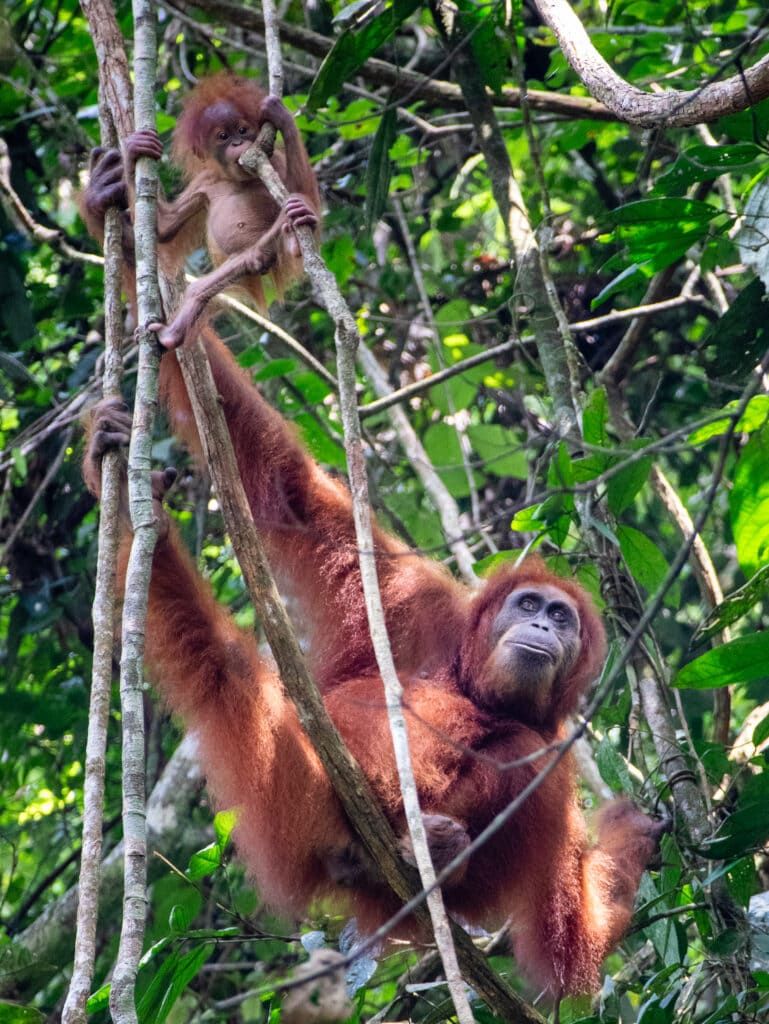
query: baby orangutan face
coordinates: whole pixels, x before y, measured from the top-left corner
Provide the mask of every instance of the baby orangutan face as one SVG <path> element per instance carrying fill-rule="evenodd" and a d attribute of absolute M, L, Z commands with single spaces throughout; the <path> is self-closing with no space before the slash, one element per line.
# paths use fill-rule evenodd
<path fill-rule="evenodd" d="M 510 593 L 494 620 L 491 636 L 492 651 L 482 673 L 480 691 L 487 702 L 530 721 L 537 721 L 552 704 L 554 689 L 565 679 L 576 661 L 580 650 L 580 619 L 575 601 L 557 586 L 545 583 L 520 587 Z"/>
<path fill-rule="evenodd" d="M 238 160 L 256 138 L 259 126 L 249 122 L 241 113 L 235 105 L 226 100 L 221 100 L 206 108 L 201 116 L 203 133 L 207 143 L 207 153 L 217 161 L 226 176 L 235 180 L 248 180 L 250 175 L 239 166 Z"/>

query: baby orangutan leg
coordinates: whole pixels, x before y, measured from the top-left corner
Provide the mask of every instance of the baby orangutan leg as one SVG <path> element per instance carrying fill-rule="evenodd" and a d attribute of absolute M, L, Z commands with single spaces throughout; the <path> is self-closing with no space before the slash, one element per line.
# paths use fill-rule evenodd
<path fill-rule="evenodd" d="M 437 814 L 422 814 L 431 858 L 437 875 L 470 844 L 470 838 L 462 825 L 448 816 Z M 382 881 L 381 875 L 363 847 L 358 841 L 353 841 L 344 848 L 327 854 L 324 861 L 330 877 L 338 884 L 350 887 L 373 885 Z M 417 866 L 410 834 L 407 830 L 399 840 L 400 851 L 406 863 Z M 447 888 L 457 884 L 465 877 L 466 862 L 453 872 L 442 885 Z"/>
<path fill-rule="evenodd" d="M 268 244 L 278 232 L 280 224 L 279 218 L 270 230 L 263 235 L 258 243 L 243 252 L 229 258 L 216 269 L 187 287 L 182 305 L 170 325 L 166 326 L 156 323 L 150 325 L 150 329 L 158 331 L 159 343 L 167 349 L 175 349 L 183 344 L 195 328 L 210 300 L 245 277 L 266 274 L 276 261 L 277 255 L 275 247 Z"/>
<path fill-rule="evenodd" d="M 422 818 L 426 834 L 430 854 L 436 874 L 440 872 L 470 845 L 470 838 L 464 827 L 450 816 L 438 814 L 423 814 Z M 402 857 L 409 863 L 416 866 L 416 860 L 410 833 L 406 831 L 399 841 Z M 466 859 L 462 864 L 455 869 L 443 883 L 443 888 L 449 888 L 460 883 L 465 876 L 468 863 Z"/>
<path fill-rule="evenodd" d="M 353 839 L 346 847 L 332 851 L 325 856 L 324 862 L 330 878 L 339 885 L 347 887 L 369 886 L 382 880 L 374 864 L 361 843 Z"/>

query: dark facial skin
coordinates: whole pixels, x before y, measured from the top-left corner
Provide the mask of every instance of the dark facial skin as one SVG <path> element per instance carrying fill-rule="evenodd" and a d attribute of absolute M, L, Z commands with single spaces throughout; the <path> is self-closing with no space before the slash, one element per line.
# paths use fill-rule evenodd
<path fill-rule="evenodd" d="M 239 158 L 256 138 L 258 127 L 248 123 L 233 104 L 223 99 L 207 108 L 203 115 L 203 125 L 208 143 L 208 150 L 229 176 L 236 177 L 240 180 L 247 180 L 249 176 L 238 164 Z"/>
<path fill-rule="evenodd" d="M 576 605 L 569 596 L 557 587 L 549 584 L 541 584 L 534 586 L 525 586 L 512 591 L 494 620 L 491 638 L 493 649 L 483 674 L 483 690 L 495 704 L 514 706 L 518 714 L 523 704 L 532 713 L 526 717 L 537 718 L 539 710 L 551 706 L 553 687 L 566 676 L 576 660 L 580 647 L 580 624 Z"/>

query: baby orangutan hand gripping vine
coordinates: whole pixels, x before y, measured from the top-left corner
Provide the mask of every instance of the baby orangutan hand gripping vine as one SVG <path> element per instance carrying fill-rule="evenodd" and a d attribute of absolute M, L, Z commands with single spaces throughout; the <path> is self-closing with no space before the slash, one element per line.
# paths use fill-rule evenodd
<path fill-rule="evenodd" d="M 321 206 L 317 183 L 305 147 L 290 113 L 279 98 L 267 94 L 251 80 L 223 73 L 203 78 L 187 98 L 173 135 L 173 156 L 189 182 L 175 201 L 158 203 L 158 236 L 164 261 L 169 268 L 180 269 L 186 256 L 205 241 L 216 269 L 188 287 L 184 301 L 171 324 L 160 329 L 159 340 L 167 348 L 179 347 L 198 323 L 210 299 L 234 284 L 250 293 L 258 309 L 266 308 L 262 277 L 269 272 L 279 293 L 302 272 L 301 252 L 293 227 L 304 225 L 316 230 Z M 83 212 L 92 234 L 101 234 L 105 209 L 113 203 L 127 206 L 127 191 L 120 152 L 95 150 L 90 184 L 83 200 Z M 272 162 L 290 193 L 281 211 L 261 181 L 242 168 L 237 161 L 256 138 L 264 122 L 269 122 L 282 134 L 284 149 L 273 152 Z M 139 156 L 162 157 L 162 145 L 155 130 L 134 132 L 125 142 L 130 177 Z"/>
<path fill-rule="evenodd" d="M 439 871 L 520 794 L 554 756 L 528 757 L 566 735 L 568 719 L 605 657 L 604 629 L 590 599 L 578 584 L 552 575 L 538 558 L 498 570 L 478 593 L 471 593 L 442 568 L 378 528 L 375 537 L 377 565 L 393 654 L 404 690 L 412 759 L 433 860 Z M 259 655 L 253 636 L 238 630 L 193 566 L 172 524 L 165 524 L 154 556 L 145 660 L 168 705 L 197 733 L 208 784 L 218 807 L 238 806 L 237 848 L 264 899 L 281 910 L 300 915 L 316 897 L 332 896 L 356 914 L 363 933 L 383 922 L 399 905 L 362 856 L 335 794 L 270 663 Z M 382 688 L 367 625 L 348 493 L 310 459 L 280 416 L 267 405 L 210 328 L 204 338 L 253 514 L 282 588 L 298 602 L 309 645 L 310 664 L 327 708 L 400 836 L 406 831 Z M 514 953 L 525 976 L 555 996 L 597 989 L 602 960 L 627 929 L 640 876 L 656 852 L 662 827 L 624 799 L 609 804 L 597 821 L 597 844 L 590 846 L 577 798 L 575 768 L 567 754 L 501 828 L 443 886 L 447 907 L 460 921 L 494 928 L 510 918 Z M 98 495 L 101 457 L 107 447 L 126 443 L 130 420 L 123 407 L 106 401 L 93 411 L 84 468 L 87 484 Z M 175 354 L 161 360 L 161 389 L 175 430 L 198 456 L 201 448 Z"/>

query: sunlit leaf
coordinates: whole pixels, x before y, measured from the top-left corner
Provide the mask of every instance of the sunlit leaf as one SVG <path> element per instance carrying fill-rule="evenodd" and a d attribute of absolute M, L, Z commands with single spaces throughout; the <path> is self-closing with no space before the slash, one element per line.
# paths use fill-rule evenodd
<path fill-rule="evenodd" d="M 733 485 L 729 498 L 731 521 L 740 564 L 746 575 L 750 575 L 769 562 L 769 425 L 754 433 L 741 452 L 734 475 Z"/>
<path fill-rule="evenodd" d="M 674 687 L 705 689 L 719 687 L 735 683 L 746 683 L 769 676 L 769 631 L 740 637 L 707 652 L 688 664 L 678 672 L 673 681 Z"/>
<path fill-rule="evenodd" d="M 623 557 L 633 577 L 650 593 L 654 593 L 660 586 L 666 577 L 668 569 L 667 561 L 661 551 L 647 535 L 636 529 L 625 525 L 619 525 L 616 531 Z"/>

